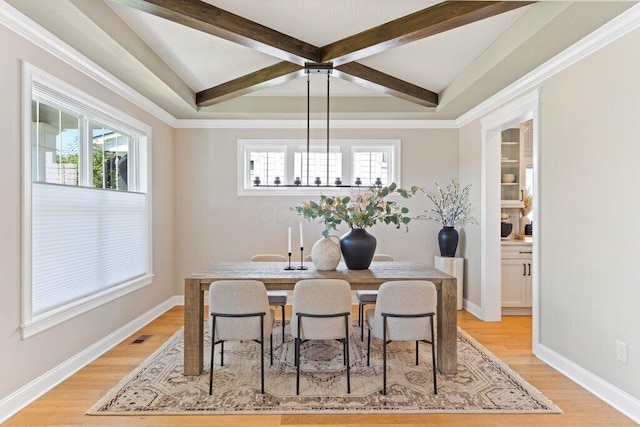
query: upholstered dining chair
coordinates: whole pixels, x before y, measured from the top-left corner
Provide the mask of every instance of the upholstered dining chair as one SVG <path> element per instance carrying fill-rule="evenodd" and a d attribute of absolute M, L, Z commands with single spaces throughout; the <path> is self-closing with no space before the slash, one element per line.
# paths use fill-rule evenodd
<path fill-rule="evenodd" d="M 372 305 L 376 304 L 376 300 L 378 292 L 377 290 L 357 290 L 356 293 L 356 297 L 358 301 L 358 324 L 361 328 L 361 341 L 365 340 L 364 339 L 364 309 L 366 305 Z M 394 259 L 391 255 L 383 254 L 374 254 L 372 261 L 382 261 L 386 262 L 390 261 L 394 261 Z"/>
<path fill-rule="evenodd" d="M 213 392 L 214 351 L 216 344 L 221 343 L 221 353 L 220 364 L 224 367 L 224 341 L 255 341 L 261 344 L 261 393 L 264 394 L 264 340 L 267 334 L 270 338 L 270 352 L 271 366 L 273 361 L 272 331 L 274 323 L 274 316 L 273 311 L 269 309 L 266 287 L 262 282 L 254 280 L 227 280 L 212 282 L 209 289 L 209 308 L 211 319 L 209 330 L 211 337 L 211 359 L 209 395 Z"/>
<path fill-rule="evenodd" d="M 370 357 L 371 335 L 383 341 L 383 394 L 386 394 L 386 380 L 387 344 L 393 341 L 416 341 L 416 366 L 419 361 L 419 341 L 430 344 L 432 348 L 432 361 L 434 394 L 437 394 L 436 363 L 435 357 L 436 351 L 436 339 L 434 333 L 434 322 L 437 300 L 437 291 L 435 285 L 429 281 L 412 280 L 414 281 L 391 281 L 383 283 L 380 287 L 375 309 L 366 310 L 366 318 L 368 326 L 367 357 L 367 367 L 370 363 Z"/>
<path fill-rule="evenodd" d="M 267 291 L 267 294 L 270 306 L 281 308 L 282 342 L 285 343 L 285 308 L 287 304 L 287 298 L 288 296 L 287 291 L 274 290 L 272 291 Z M 286 262 L 287 260 L 285 256 L 277 254 L 259 254 L 251 257 L 249 261 L 256 262 Z"/>
<path fill-rule="evenodd" d="M 297 282 L 294 288 L 294 298 L 291 325 L 291 331 L 295 341 L 295 364 L 297 368 L 296 379 L 296 395 L 299 395 L 300 373 L 300 356 L 301 344 L 309 340 L 337 340 L 343 343 L 343 361 L 346 366 L 347 384 L 347 392 L 350 393 L 349 339 L 351 332 L 351 288 L 347 281 L 340 279 L 305 279 Z"/>

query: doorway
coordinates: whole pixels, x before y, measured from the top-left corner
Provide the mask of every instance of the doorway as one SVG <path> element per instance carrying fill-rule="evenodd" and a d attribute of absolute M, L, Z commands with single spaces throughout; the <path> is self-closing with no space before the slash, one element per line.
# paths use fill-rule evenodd
<path fill-rule="evenodd" d="M 502 316 L 501 281 L 501 242 L 500 233 L 501 207 L 501 153 L 502 131 L 517 126 L 530 120 L 533 144 L 533 170 L 532 177 L 536 195 L 533 199 L 533 222 L 536 226 L 536 234 L 539 235 L 539 208 L 540 190 L 538 173 L 539 127 L 539 94 L 537 90 L 492 113 L 481 119 L 482 131 L 482 192 L 481 219 L 481 311 L 482 319 L 486 321 L 500 321 Z M 538 335 L 538 297 L 539 239 L 533 239 L 532 250 L 533 263 L 531 274 L 533 340 L 537 343 Z"/>

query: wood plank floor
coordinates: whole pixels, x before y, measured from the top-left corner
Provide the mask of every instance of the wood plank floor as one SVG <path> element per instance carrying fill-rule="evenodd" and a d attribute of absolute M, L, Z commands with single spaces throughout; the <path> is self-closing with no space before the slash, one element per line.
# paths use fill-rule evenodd
<path fill-rule="evenodd" d="M 457 414 L 395 415 L 293 415 L 209 416 L 203 415 L 181 416 L 84 416 L 85 411 L 171 336 L 183 323 L 183 308 L 179 305 L 151 323 L 5 422 L 6 426 L 190 426 L 233 425 L 237 427 L 252 426 L 316 426 L 327 425 L 350 426 L 419 426 L 430 425 L 475 426 L 518 426 L 529 425 L 552 426 L 623 426 L 636 424 L 568 379 L 540 361 L 531 354 L 531 317 L 506 316 L 501 323 L 485 323 L 466 312 L 459 312 L 459 325 L 477 340 L 508 364 L 524 378 L 564 410 L 564 414 L 525 415 Z M 152 335 L 144 344 L 131 344 L 138 335 Z"/>

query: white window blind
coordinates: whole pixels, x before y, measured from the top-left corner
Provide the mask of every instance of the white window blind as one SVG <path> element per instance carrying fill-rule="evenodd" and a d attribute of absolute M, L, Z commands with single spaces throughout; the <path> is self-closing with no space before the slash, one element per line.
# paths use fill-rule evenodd
<path fill-rule="evenodd" d="M 129 192 L 111 191 L 38 183 L 34 182 L 32 188 L 32 312 L 34 316 L 50 311 L 83 298 L 117 286 L 147 274 L 146 194 Z"/>

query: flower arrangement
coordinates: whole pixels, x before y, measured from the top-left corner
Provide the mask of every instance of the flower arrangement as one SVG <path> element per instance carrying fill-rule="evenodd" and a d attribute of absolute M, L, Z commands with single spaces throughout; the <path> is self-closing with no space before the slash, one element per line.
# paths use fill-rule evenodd
<path fill-rule="evenodd" d="M 420 189 L 416 186 L 406 189 L 399 188 L 393 183 L 385 187 L 369 187 L 365 191 L 360 190 L 350 196 L 342 197 L 321 195 L 319 201 L 313 201 L 305 202 L 300 206 L 292 208 L 300 215 L 309 220 L 319 220 L 326 226 L 322 233 L 326 238 L 331 230 L 336 230 L 338 225 L 344 222 L 351 228 L 358 228 L 362 229 L 370 227 L 377 223 L 394 224 L 399 229 L 403 224 L 406 228 L 411 219 L 408 215 L 408 208 L 399 206 L 396 201 L 386 199 L 389 195 L 396 194 L 408 200 L 413 195 Z"/>
<path fill-rule="evenodd" d="M 463 224 L 467 222 L 477 224 L 477 221 L 470 214 L 472 210 L 469 195 L 471 184 L 461 189 L 458 182 L 454 179 L 444 190 L 436 181 L 437 192 L 426 192 L 426 196 L 434 203 L 434 207 L 425 211 L 426 214 L 415 217 L 419 219 L 426 219 L 441 222 L 443 227 L 454 227 L 459 224 Z"/>

